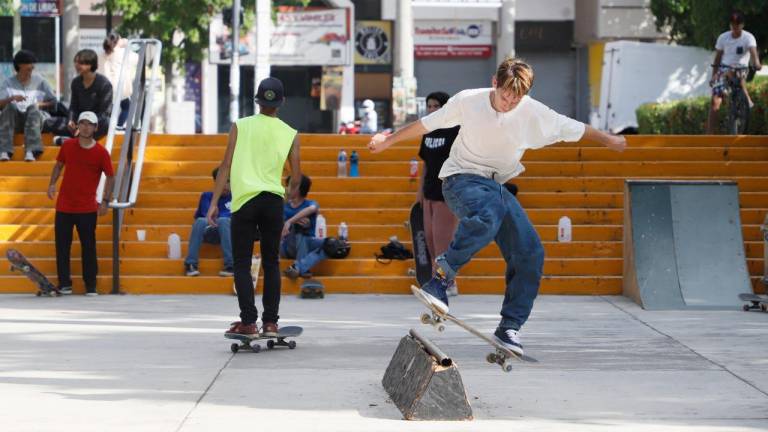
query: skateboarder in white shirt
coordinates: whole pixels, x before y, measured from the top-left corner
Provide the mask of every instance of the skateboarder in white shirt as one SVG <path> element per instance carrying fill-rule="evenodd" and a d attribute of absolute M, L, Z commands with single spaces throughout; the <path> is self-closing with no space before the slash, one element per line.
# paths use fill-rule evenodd
<path fill-rule="evenodd" d="M 461 267 L 492 240 L 496 241 L 506 262 L 506 290 L 501 311 L 501 321 L 494 334 L 495 339 L 505 347 L 522 355 L 523 349 L 518 332 L 529 316 L 538 291 L 544 263 L 544 250 L 538 235 L 516 198 L 504 187 L 505 183 L 523 172 L 524 168 L 520 161 L 526 149 L 536 149 L 562 141 L 572 142 L 584 138 L 621 152 L 626 146 L 626 138 L 607 134 L 556 112 L 527 95 L 533 82 L 534 75 L 531 66 L 516 58 L 508 58 L 501 63 L 492 79 L 492 88 L 465 90 L 455 95 L 442 108 L 388 136 L 376 134 L 367 146 L 374 153 L 381 152 L 395 143 L 417 137 L 436 129 L 462 126 L 439 176 L 443 181 L 443 194 L 448 205 L 460 221 L 448 250 L 436 258 L 437 274 L 420 289 L 438 309 L 448 312 L 447 289 Z"/>

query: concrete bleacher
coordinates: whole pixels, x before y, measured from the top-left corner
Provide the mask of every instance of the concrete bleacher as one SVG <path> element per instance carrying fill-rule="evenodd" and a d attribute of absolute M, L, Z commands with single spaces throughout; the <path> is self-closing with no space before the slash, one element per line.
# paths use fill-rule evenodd
<path fill-rule="evenodd" d="M 628 150 L 620 154 L 588 142 L 562 144 L 526 153 L 524 160 L 527 170 L 516 182 L 521 191 L 518 197 L 541 235 L 547 254 L 542 294 L 622 294 L 623 186 L 626 178 L 703 179 L 735 180 L 739 185 L 740 211 L 747 263 L 756 291 L 762 292 L 762 238 L 759 229 L 768 208 L 768 137 L 690 136 L 630 136 Z M 411 261 L 377 262 L 373 255 L 393 234 L 410 246 L 409 234 L 404 224 L 415 196 L 416 182 L 408 177 L 410 159 L 416 155 L 418 143 L 413 141 L 373 156 L 365 148 L 367 136 L 305 135 L 301 137 L 303 171 L 314 179 L 310 197 L 318 201 L 332 236 L 341 221 L 347 222 L 353 249 L 348 259 L 324 261 L 313 271 L 331 293 L 406 293 L 414 278 L 407 274 Z M 226 144 L 226 135 L 204 135 L 184 136 L 156 135 L 150 136 L 137 207 L 126 212 L 121 241 L 121 290 L 133 294 L 168 293 L 231 293 L 232 279 L 216 276 L 222 264 L 217 246 L 202 245 L 200 267 L 201 277 L 184 277 L 182 260 L 167 259 L 167 236 L 174 231 L 182 237 L 182 255 L 186 254 L 186 243 L 199 193 L 212 188 L 210 173 L 222 158 Z M 0 253 L 16 247 L 55 282 L 53 203 L 44 195 L 58 148 L 51 146 L 47 136 L 45 151 L 38 162 L 25 163 L 19 146 L 12 161 L 0 165 Z M 503 293 L 504 264 L 495 245 L 489 245 L 460 273 L 459 286 L 462 293 Z M 111 289 L 111 215 L 100 218 L 97 233 L 100 271 L 98 291 L 107 292 Z M 336 178 L 336 156 L 341 148 L 359 151 L 360 178 Z M 32 292 L 34 287 L 21 276 L 0 265 L 0 292 Z M 565 214 L 573 221 L 573 243 L 557 243 L 557 221 Z M 75 240 L 72 251 L 75 292 L 82 292 L 79 243 Z M 283 278 L 284 292 L 297 293 L 298 283 Z M 137 242 L 136 229 L 147 230 L 146 242 Z"/>

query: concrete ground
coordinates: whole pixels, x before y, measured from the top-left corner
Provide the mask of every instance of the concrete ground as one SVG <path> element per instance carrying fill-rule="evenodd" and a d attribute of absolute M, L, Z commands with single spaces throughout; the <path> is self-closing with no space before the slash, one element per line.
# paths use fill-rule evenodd
<path fill-rule="evenodd" d="M 296 350 L 231 353 L 222 332 L 236 317 L 236 299 L 222 296 L 120 296 L 39 298 L 29 295 L 0 295 L 0 428 L 4 431 L 219 431 L 246 428 L 280 431 L 468 431 L 491 430 L 538 431 L 766 431 L 768 422 L 768 314 L 742 311 L 646 312 L 623 297 L 540 297 L 522 334 L 527 353 L 541 360 L 539 364 L 516 363 L 511 374 L 484 362 L 487 345 L 451 324 L 442 335 L 417 321 L 423 307 L 411 296 L 332 295 L 323 300 L 282 299 L 281 324 L 305 326 Z M 468 422 L 405 422 L 380 385 L 384 371 L 398 343 L 411 327 L 419 328 L 457 362 L 476 420 Z M 489 332 L 496 325 L 500 296 L 462 296 L 451 303 L 454 314 Z"/>

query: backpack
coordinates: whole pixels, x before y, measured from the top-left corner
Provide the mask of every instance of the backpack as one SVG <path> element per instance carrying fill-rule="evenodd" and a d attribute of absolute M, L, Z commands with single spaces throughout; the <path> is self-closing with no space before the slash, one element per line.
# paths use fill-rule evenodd
<path fill-rule="evenodd" d="M 347 257 L 349 254 L 351 249 L 351 245 L 345 240 L 334 237 L 327 237 L 324 241 L 322 246 L 323 250 L 328 257 L 334 259 L 339 259 Z"/>
<path fill-rule="evenodd" d="M 413 258 L 413 253 L 409 250 L 400 242 L 396 239 L 392 238 L 386 245 L 380 247 L 382 254 L 380 255 L 375 255 L 377 261 L 384 263 L 391 261 L 392 259 L 401 260 L 405 260 Z"/>

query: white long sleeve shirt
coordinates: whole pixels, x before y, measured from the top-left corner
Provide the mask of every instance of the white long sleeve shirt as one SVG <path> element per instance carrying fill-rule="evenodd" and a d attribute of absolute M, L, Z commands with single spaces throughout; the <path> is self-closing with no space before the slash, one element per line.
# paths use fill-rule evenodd
<path fill-rule="evenodd" d="M 457 174 L 473 174 L 492 179 L 499 183 L 504 183 L 523 172 L 525 168 L 520 162 L 526 149 L 536 149 L 562 141 L 576 142 L 583 136 L 585 129 L 584 124 L 556 112 L 545 105 L 528 96 L 524 96 L 516 107 L 509 112 L 501 113 L 494 110 L 490 102 L 491 88 L 466 90 L 455 95 L 440 109 L 421 119 L 422 125 L 429 131 L 461 125 L 460 131 L 452 147 L 449 157 L 443 165 L 439 175 L 441 179 Z"/>

